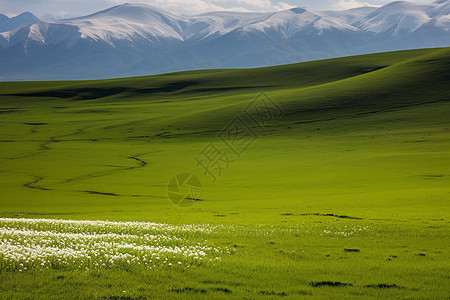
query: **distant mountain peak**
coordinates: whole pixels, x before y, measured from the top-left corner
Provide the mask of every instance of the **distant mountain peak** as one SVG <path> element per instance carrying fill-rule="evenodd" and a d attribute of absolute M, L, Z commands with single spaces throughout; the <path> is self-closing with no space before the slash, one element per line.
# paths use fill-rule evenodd
<path fill-rule="evenodd" d="M 124 4 L 118 5 L 105 10 L 100 11 L 82 18 L 89 18 L 99 16 L 118 16 L 126 19 L 130 19 L 137 18 L 137 19 L 146 17 L 149 14 L 172 15 L 176 15 L 176 14 L 169 12 L 147 4 L 126 3 Z"/>
<path fill-rule="evenodd" d="M 20 27 L 32 24 L 40 20 L 33 14 L 29 12 L 24 12 L 14 17 L 9 18 L 8 16 L 4 15 L 0 15 L 0 32 L 5 32 L 13 30 Z"/>
<path fill-rule="evenodd" d="M 307 10 L 303 8 L 299 7 L 294 7 L 296 8 L 291 8 L 290 11 L 294 12 L 296 14 L 302 14 L 306 12 Z"/>

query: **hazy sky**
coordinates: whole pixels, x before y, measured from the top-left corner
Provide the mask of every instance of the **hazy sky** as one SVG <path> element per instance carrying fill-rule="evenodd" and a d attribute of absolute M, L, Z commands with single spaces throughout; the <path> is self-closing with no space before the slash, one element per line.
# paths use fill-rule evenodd
<path fill-rule="evenodd" d="M 116 5 L 124 3 L 144 3 L 156 6 L 160 8 L 176 12 L 188 14 L 194 14 L 208 11 L 223 10 L 246 11 L 272 11 L 290 8 L 295 6 L 306 7 L 316 9 L 343 9 L 369 5 L 372 6 L 379 6 L 393 1 L 375 0 L 140 0 L 136 1 L 132 0 L 33 0 L 0 0 L 0 13 L 12 16 L 25 11 L 29 11 L 40 17 L 48 13 L 56 17 L 71 17 L 89 14 Z M 413 2 L 428 3 L 435 2 L 433 0 L 422 0 Z"/>

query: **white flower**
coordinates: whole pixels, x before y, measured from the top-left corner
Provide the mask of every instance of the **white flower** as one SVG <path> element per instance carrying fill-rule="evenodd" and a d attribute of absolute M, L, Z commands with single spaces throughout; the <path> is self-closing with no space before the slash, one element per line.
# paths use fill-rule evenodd
<path fill-rule="evenodd" d="M 202 257 L 214 254 L 231 253 L 230 249 L 213 248 L 206 244 L 206 235 L 212 233 L 215 227 L 208 225 L 188 225 L 178 226 L 163 224 L 136 222 L 80 221 L 41 219 L 16 219 L 0 218 L 0 262 L 5 262 L 8 269 L 18 267 L 19 271 L 36 268 L 51 268 L 64 266 L 77 269 L 104 268 L 125 263 L 130 264 L 156 267 L 155 261 L 148 260 L 146 256 L 154 257 L 161 262 L 167 262 L 170 267 L 176 261 L 180 266 L 185 260 L 187 265 L 194 263 L 201 263 Z M 203 243 L 198 242 L 198 237 L 202 237 Z"/>

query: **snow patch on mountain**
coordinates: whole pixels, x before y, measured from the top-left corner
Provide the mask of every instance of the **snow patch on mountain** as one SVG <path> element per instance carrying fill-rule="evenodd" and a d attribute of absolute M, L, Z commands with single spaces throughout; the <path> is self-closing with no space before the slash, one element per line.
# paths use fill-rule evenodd
<path fill-rule="evenodd" d="M 97 41 L 103 41 L 113 45 L 118 40 L 126 40 L 132 43 L 136 39 L 143 39 L 158 44 L 160 39 L 170 39 L 183 40 L 183 32 L 186 26 L 186 21 L 180 16 L 159 10 L 151 6 L 140 4 L 124 4 L 84 17 L 65 20 L 53 21 L 52 24 L 64 24 L 78 27 L 82 38 Z"/>
<path fill-rule="evenodd" d="M 211 37 L 223 36 L 235 30 L 254 24 L 261 22 L 268 18 L 273 13 L 258 13 L 226 12 L 212 12 L 210 13 L 206 13 L 194 16 L 190 20 L 189 25 L 184 32 L 184 36 L 186 40 L 193 39 L 205 39 Z"/>
<path fill-rule="evenodd" d="M 412 32 L 431 21 L 431 18 L 428 14 L 436 5 L 419 4 L 406 1 L 397 1 L 386 5 L 376 10 L 353 25 L 364 30 L 376 33 L 391 32 L 396 35 L 405 32 Z"/>
<path fill-rule="evenodd" d="M 337 30 L 348 30 L 357 31 L 358 29 L 339 20 L 334 19 L 318 12 L 302 8 L 294 8 L 288 10 L 274 13 L 270 15 L 264 20 L 242 27 L 242 31 L 258 31 L 266 33 L 270 31 L 280 32 L 283 38 L 287 39 L 300 32 L 314 33 L 321 34 L 325 31 L 334 29 Z"/>

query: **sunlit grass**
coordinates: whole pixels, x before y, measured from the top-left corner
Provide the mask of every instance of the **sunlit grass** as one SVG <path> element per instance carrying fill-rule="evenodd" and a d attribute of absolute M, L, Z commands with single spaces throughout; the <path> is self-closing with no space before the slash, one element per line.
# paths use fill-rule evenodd
<path fill-rule="evenodd" d="M 348 299 L 364 297 L 382 299 L 448 299 L 449 242 L 448 203 L 450 180 L 449 66 L 450 48 L 385 53 L 253 70 L 222 70 L 189 72 L 137 78 L 82 82 L 0 83 L 0 190 L 0 262 L 0 298 L 85 299 L 163 299 L 171 298 L 218 299 L 230 296 L 237 299 L 280 298 Z M 258 96 L 262 89 L 285 113 L 271 120 L 264 129 L 252 127 L 259 136 L 241 156 L 230 154 L 232 162 L 213 183 L 193 159 L 212 141 L 219 141 L 218 134 Z M 167 198 L 167 183 L 180 172 L 194 173 L 201 180 L 202 194 L 191 207 L 178 207 Z M 175 92 L 159 88 L 181 83 L 186 87 Z M 112 88 L 120 92 L 101 97 Z"/>

